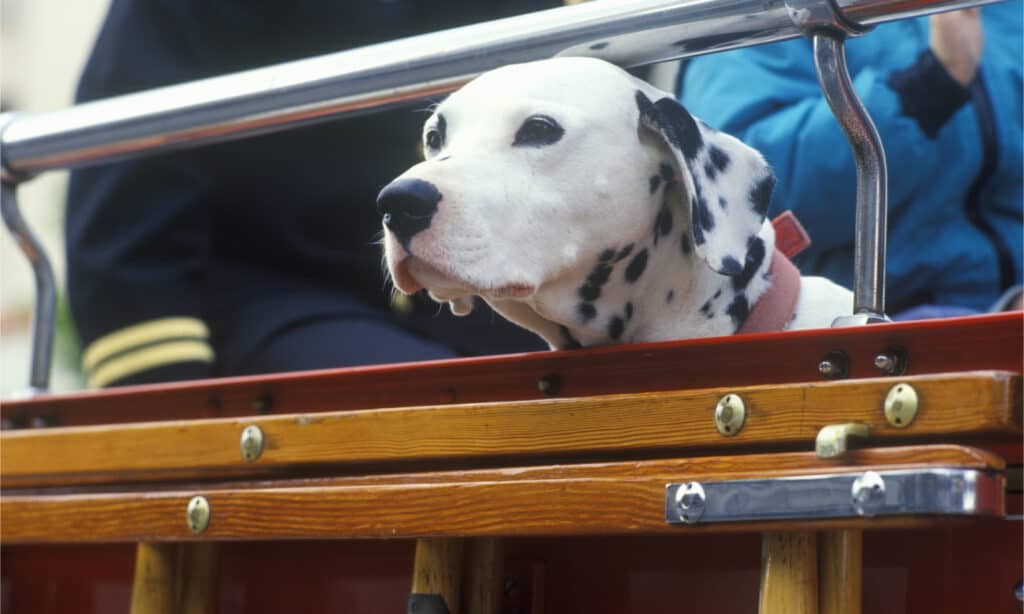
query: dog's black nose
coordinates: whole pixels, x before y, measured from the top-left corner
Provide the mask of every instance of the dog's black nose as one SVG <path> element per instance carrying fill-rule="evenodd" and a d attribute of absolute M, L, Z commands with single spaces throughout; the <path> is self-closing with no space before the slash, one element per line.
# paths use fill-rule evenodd
<path fill-rule="evenodd" d="M 442 195 L 433 184 L 419 179 L 401 178 L 390 183 L 379 194 L 377 200 L 377 209 L 383 218 L 383 222 L 396 236 L 403 245 L 407 245 L 415 234 L 429 227 Z"/>

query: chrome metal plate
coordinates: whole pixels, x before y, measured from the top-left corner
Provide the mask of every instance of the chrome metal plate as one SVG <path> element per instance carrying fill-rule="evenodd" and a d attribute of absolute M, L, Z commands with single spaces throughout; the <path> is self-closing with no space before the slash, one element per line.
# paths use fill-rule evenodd
<path fill-rule="evenodd" d="M 1003 512 L 1003 474 L 960 468 L 936 469 L 855 472 L 839 474 L 824 474 L 794 477 L 699 482 L 703 494 L 702 511 L 699 517 L 680 507 L 680 490 L 694 490 L 694 481 L 671 483 L 666 486 L 665 517 L 669 524 L 684 524 L 801 519 L 806 520 L 915 515 L 1000 516 Z"/>

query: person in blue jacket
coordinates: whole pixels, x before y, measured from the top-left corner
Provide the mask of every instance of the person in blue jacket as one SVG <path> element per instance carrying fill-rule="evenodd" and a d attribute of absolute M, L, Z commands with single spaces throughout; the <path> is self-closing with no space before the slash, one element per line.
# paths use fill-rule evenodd
<path fill-rule="evenodd" d="M 83 368 L 92 387 L 542 349 L 539 340 L 484 309 L 458 321 L 424 297 L 392 305 L 382 272 L 376 194 L 394 177 L 416 162 L 425 102 L 415 107 L 334 121 L 265 136 L 79 170 L 72 173 L 67 200 L 66 231 L 70 307 L 84 347 Z M 558 5 L 555 0 L 383 0 L 324 2 L 320 0 L 114 0 L 79 84 L 77 100 L 83 102 L 312 56 Z"/>
<path fill-rule="evenodd" d="M 1022 273 L 1022 4 L 1019 0 L 887 24 L 845 44 L 853 84 L 880 132 L 887 157 L 889 176 L 889 212 L 887 266 L 887 312 L 912 316 L 963 314 L 990 309 L 1001 297 L 1019 295 Z M 697 58 L 686 65 L 681 97 L 686 108 L 712 126 L 731 133 L 763 152 L 779 179 L 770 205 L 773 214 L 791 208 L 810 232 L 813 243 L 799 263 L 805 273 L 823 275 L 851 287 L 855 206 L 855 169 L 852 153 L 818 86 L 810 39 L 800 39 Z"/>

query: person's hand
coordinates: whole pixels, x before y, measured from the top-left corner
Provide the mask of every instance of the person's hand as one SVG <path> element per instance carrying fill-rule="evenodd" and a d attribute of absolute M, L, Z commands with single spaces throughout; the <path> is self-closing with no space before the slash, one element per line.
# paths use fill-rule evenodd
<path fill-rule="evenodd" d="M 930 46 L 933 53 L 953 78 L 966 87 L 973 81 L 980 62 L 983 44 L 983 36 L 979 8 L 963 10 L 932 15 L 929 19 L 930 27 Z"/>

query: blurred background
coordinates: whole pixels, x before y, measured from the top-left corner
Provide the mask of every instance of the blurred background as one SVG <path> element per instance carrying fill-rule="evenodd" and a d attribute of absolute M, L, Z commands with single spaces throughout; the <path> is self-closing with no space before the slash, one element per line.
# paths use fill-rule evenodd
<path fill-rule="evenodd" d="M 0 103 L 3 111 L 47 111 L 71 105 L 78 77 L 106 12 L 109 0 L 0 0 Z M 48 251 L 61 289 L 58 335 L 52 380 L 53 391 L 66 391 L 85 387 L 78 372 L 78 346 L 64 303 L 64 254 L 62 232 L 66 171 L 46 174 L 25 183 L 18 189 L 22 212 Z M 0 398 L 11 396 L 27 386 L 30 349 L 30 326 L 35 291 L 30 268 L 5 228 L 0 234 Z"/>

